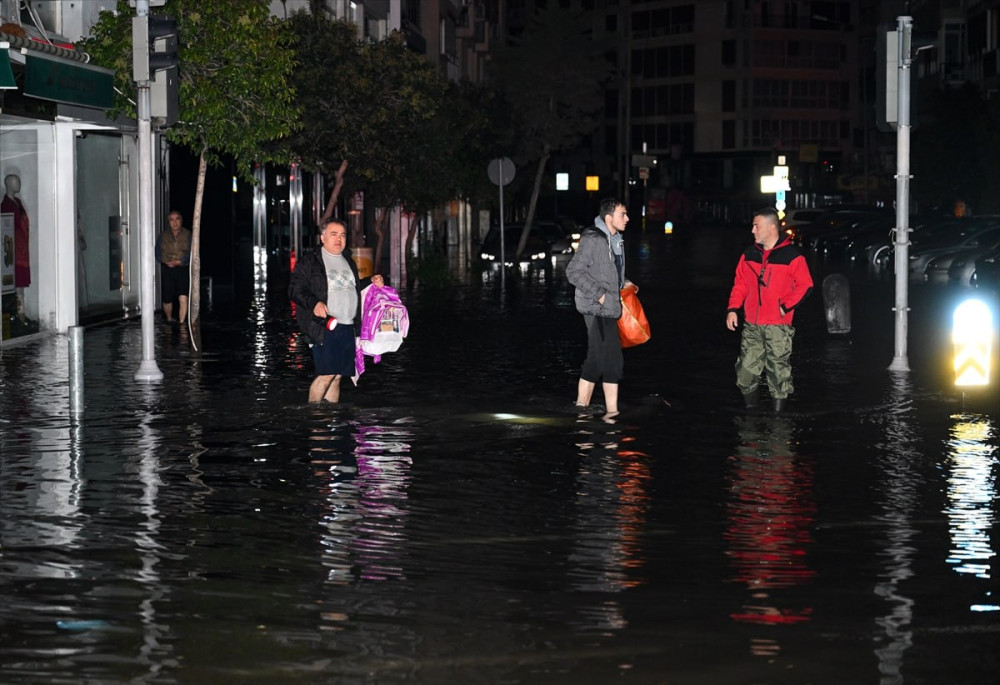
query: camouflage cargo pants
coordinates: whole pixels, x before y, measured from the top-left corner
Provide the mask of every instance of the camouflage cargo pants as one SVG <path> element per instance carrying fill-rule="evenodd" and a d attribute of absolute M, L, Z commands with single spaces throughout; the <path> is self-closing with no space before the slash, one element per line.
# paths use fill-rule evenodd
<path fill-rule="evenodd" d="M 736 383 L 742 394 L 750 394 L 758 385 L 763 371 L 772 398 L 785 398 L 794 392 L 790 359 L 795 328 L 789 325 L 756 325 L 744 323 L 741 341 L 740 353 L 736 363 Z"/>

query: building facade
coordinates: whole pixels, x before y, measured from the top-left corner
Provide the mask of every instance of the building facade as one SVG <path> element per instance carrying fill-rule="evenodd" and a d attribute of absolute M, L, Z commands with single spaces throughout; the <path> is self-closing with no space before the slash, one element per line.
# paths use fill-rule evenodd
<path fill-rule="evenodd" d="M 88 317 L 121 315 L 136 311 L 139 301 L 137 211 L 137 146 L 134 123 L 109 121 L 104 112 L 113 105 L 113 74 L 89 64 L 87 55 L 74 49 L 73 42 L 89 31 L 105 2 L 81 3 L 33 2 L 22 8 L 18 2 L 5 0 L 0 5 L 0 80 L 4 89 L 0 101 L 0 177 L 4 182 L 4 197 L 0 217 L 2 232 L 2 293 L 0 297 L 1 344 L 12 344 L 43 334 L 62 331 Z"/>

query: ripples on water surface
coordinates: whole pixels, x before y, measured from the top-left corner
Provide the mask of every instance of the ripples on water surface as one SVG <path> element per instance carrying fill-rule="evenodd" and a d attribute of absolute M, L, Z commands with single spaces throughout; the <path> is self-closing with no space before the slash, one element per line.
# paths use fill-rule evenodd
<path fill-rule="evenodd" d="M 161 385 L 133 383 L 142 344 L 137 322 L 87 329 L 85 411 L 77 418 L 69 414 L 65 337 L 2 351 L 0 368 L 0 682 L 691 682 L 997 682 L 998 599 L 995 580 L 997 412 L 962 402 L 930 372 L 894 378 L 884 371 L 892 343 L 881 320 L 859 325 L 852 338 L 827 338 L 818 304 L 798 319 L 795 411 L 783 417 L 743 415 L 731 381 L 738 339 L 722 329 L 726 291 L 740 241 L 713 232 L 684 252 L 633 239 L 630 269 L 653 325 L 653 342 L 627 352 L 622 417 L 610 423 L 576 415 L 571 406 L 585 340 L 561 273 L 512 279 L 502 294 L 493 278 L 475 276 L 450 292 L 407 293 L 413 326 L 401 350 L 369 368 L 339 407 L 304 404 L 312 364 L 296 340 L 279 280 L 207 318 L 201 353 L 191 352 L 181 332 L 157 326 L 157 362 L 166 377 Z"/>

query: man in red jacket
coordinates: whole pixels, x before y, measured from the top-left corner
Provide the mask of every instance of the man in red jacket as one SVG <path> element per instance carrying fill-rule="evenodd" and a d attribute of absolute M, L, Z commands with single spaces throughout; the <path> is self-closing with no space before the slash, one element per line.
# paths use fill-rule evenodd
<path fill-rule="evenodd" d="M 790 361 L 794 331 L 792 324 L 795 309 L 811 291 L 813 283 L 804 255 L 787 237 L 781 237 L 777 212 L 771 207 L 758 210 L 753 219 L 752 231 L 755 241 L 740 257 L 729 299 L 726 327 L 734 332 L 739 324 L 738 310 L 744 309 L 744 320 L 740 352 L 736 365 L 736 381 L 748 409 L 758 405 L 760 376 L 764 371 L 776 413 L 784 410 L 789 395 L 794 391 Z"/>

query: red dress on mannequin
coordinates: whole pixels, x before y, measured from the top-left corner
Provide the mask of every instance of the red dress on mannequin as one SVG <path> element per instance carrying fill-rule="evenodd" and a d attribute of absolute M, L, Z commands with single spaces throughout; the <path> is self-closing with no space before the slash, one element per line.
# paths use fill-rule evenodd
<path fill-rule="evenodd" d="M 19 198 L 13 198 L 5 195 L 0 203 L 0 213 L 10 213 L 14 215 L 15 287 L 21 288 L 30 286 L 29 222 L 28 214 Z"/>

